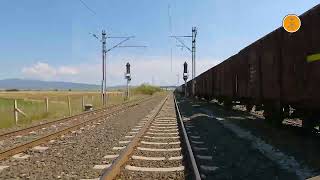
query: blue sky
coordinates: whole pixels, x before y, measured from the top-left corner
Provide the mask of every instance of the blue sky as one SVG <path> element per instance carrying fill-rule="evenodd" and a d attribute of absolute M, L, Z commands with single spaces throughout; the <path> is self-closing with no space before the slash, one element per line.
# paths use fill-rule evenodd
<path fill-rule="evenodd" d="M 292 13 L 299 15 L 319 3 L 315 0 L 302 1 L 298 0 L 285 0 L 277 1 L 263 0 L 259 1 L 253 0 L 128 0 L 83 0 L 95 13 L 90 12 L 79 0 L 0 0 L 0 79 L 7 78 L 24 78 L 94 83 L 100 83 L 101 44 L 88 33 L 100 34 L 102 29 L 106 29 L 109 36 L 136 36 L 136 38 L 128 41 L 126 45 L 147 45 L 147 48 L 122 48 L 116 49 L 108 54 L 108 85 L 118 85 L 124 83 L 123 73 L 125 64 L 128 60 L 132 65 L 133 84 L 139 84 L 145 82 L 151 83 L 153 77 L 154 83 L 164 85 L 177 83 L 177 76 L 182 70 L 182 63 L 186 61 L 190 62 L 191 57 L 189 52 L 176 47 L 177 42 L 167 37 L 171 34 L 178 35 L 191 35 L 191 27 L 196 25 L 198 29 L 197 46 L 197 74 L 198 74 L 220 62 L 281 25 L 282 19 L 285 15 Z M 171 67 L 170 54 L 171 47 L 173 51 L 173 62 Z M 112 40 L 107 41 L 109 47 L 118 41 Z M 172 24 L 170 29 L 168 14 L 171 14 Z M 185 44 L 190 44 L 190 39 L 185 39 Z"/>

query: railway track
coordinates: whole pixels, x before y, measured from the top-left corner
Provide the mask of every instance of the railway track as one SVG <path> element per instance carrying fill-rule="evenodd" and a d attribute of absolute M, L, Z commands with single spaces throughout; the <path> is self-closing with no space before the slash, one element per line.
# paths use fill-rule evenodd
<path fill-rule="evenodd" d="M 174 97 L 171 93 L 147 116 L 141 120 L 131 131 L 122 141 L 119 141 L 119 146 L 113 147 L 113 149 L 116 153 L 106 155 L 104 158 L 108 160 L 104 164 L 95 166 L 94 169 L 101 169 L 101 179 L 184 179 L 188 178 L 197 179 L 201 179 L 198 170 L 188 138 L 186 131 L 182 122 L 179 110 Z"/>
<path fill-rule="evenodd" d="M 84 126 L 93 123 L 100 124 L 103 120 L 135 106 L 139 104 L 148 101 L 153 97 L 148 98 L 144 98 L 140 100 L 136 100 L 127 102 L 122 104 L 109 107 L 110 109 L 103 108 L 95 111 L 88 112 L 73 116 L 42 124 L 19 130 L 6 133 L 0 135 L 0 139 L 5 146 L 1 148 L 0 156 L 0 160 L 5 159 L 13 155 L 18 155 L 20 158 L 19 153 L 23 152 L 33 147 L 42 148 L 40 145 L 63 135 L 70 132 L 75 133 Z"/>

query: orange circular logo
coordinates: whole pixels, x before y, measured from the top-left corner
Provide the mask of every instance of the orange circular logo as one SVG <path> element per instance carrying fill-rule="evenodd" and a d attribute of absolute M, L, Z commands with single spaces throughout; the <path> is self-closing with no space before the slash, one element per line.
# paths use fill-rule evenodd
<path fill-rule="evenodd" d="M 298 31 L 301 25 L 301 23 L 300 19 L 297 15 L 293 14 L 290 14 L 286 16 L 285 17 L 283 20 L 283 28 L 288 32 L 293 33 Z"/>

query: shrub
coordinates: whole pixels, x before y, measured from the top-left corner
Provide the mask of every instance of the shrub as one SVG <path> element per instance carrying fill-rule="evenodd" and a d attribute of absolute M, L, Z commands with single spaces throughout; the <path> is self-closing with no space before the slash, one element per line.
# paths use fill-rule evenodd
<path fill-rule="evenodd" d="M 161 88 L 154 86 L 152 86 L 147 84 L 143 84 L 133 89 L 133 92 L 137 94 L 143 94 L 152 95 L 157 92 L 161 91 Z"/>
<path fill-rule="evenodd" d="M 11 92 L 15 92 L 20 90 L 18 89 L 7 89 L 4 91 Z"/>

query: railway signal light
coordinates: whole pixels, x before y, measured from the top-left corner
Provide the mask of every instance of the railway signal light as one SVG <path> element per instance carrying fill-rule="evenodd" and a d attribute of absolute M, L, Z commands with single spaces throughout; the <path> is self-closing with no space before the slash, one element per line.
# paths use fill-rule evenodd
<path fill-rule="evenodd" d="M 130 64 L 129 61 L 126 65 L 126 74 L 130 76 Z"/>
<path fill-rule="evenodd" d="M 187 95 L 187 86 L 188 72 L 188 66 L 187 62 L 184 62 L 183 66 L 184 66 L 183 74 L 183 78 L 185 82 L 185 89 L 184 87 L 185 94 L 185 98 Z"/>
<path fill-rule="evenodd" d="M 188 68 L 187 70 L 188 66 L 187 62 L 185 62 L 183 66 L 184 66 L 183 77 L 183 78 L 185 82 L 188 78 Z"/>
<path fill-rule="evenodd" d="M 130 65 L 130 64 L 128 61 L 126 64 L 126 68 L 125 79 L 127 79 L 127 88 L 126 95 L 126 99 L 129 99 L 130 95 L 129 97 L 129 84 L 131 80 Z"/>

